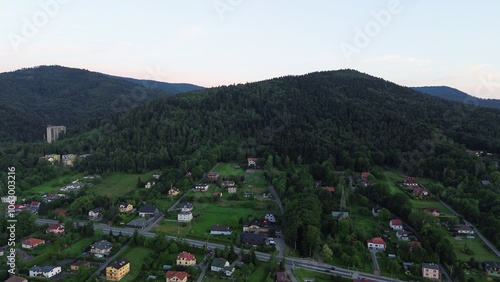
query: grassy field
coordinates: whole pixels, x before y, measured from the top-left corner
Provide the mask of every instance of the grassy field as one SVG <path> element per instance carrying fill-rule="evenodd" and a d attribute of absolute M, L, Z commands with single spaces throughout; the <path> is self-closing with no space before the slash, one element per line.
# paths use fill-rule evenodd
<path fill-rule="evenodd" d="M 245 173 L 245 180 L 243 188 L 243 192 L 253 192 L 256 196 L 265 192 L 268 192 L 267 185 L 267 180 L 265 179 L 264 172 L 260 171 L 257 171 L 253 173 Z"/>
<path fill-rule="evenodd" d="M 87 247 L 95 242 L 96 241 L 92 238 L 83 238 L 71 244 L 66 248 L 61 251 L 62 253 L 67 255 L 71 257 L 77 257 L 81 255 Z"/>
<path fill-rule="evenodd" d="M 456 254 L 458 259 L 464 261 L 468 261 L 472 257 L 474 257 L 476 261 L 497 261 L 498 257 L 493 253 L 491 251 L 487 246 L 485 246 L 481 239 L 475 235 L 475 239 L 469 239 L 465 237 L 461 237 L 461 240 L 458 240 L 453 237 L 448 238 L 453 245 L 455 254 Z M 463 252 L 464 248 L 466 244 L 474 253 L 473 255 L 468 255 Z"/>
<path fill-rule="evenodd" d="M 414 209 L 423 209 L 427 207 L 432 207 L 437 208 L 443 213 L 448 215 L 452 214 L 450 210 L 449 210 L 443 205 L 439 202 L 434 200 L 421 200 L 411 199 L 410 202 L 411 200 Z"/>
<path fill-rule="evenodd" d="M 212 170 L 217 172 L 222 176 L 223 176 L 231 178 L 244 176 L 245 173 L 243 169 L 234 167 L 238 165 L 235 163 L 220 163 Z"/>
<path fill-rule="evenodd" d="M 70 183 L 75 180 L 81 178 L 86 174 L 83 173 L 72 173 L 74 174 L 70 174 L 53 179 L 38 186 L 34 187 L 30 190 L 30 192 L 38 194 L 42 194 L 51 193 L 58 191 L 62 187 L 67 184 Z"/>
<path fill-rule="evenodd" d="M 153 253 L 153 250 L 147 248 L 141 247 L 130 247 L 120 255 L 120 258 L 127 258 L 130 262 L 130 271 L 128 275 L 127 275 L 120 281 L 125 282 L 129 282 L 137 281 L 137 276 L 139 273 L 143 262 L 146 257 Z"/>
<path fill-rule="evenodd" d="M 305 281 L 306 278 L 310 278 L 314 279 L 315 282 L 328 282 L 332 281 L 332 275 L 324 273 L 302 269 L 303 268 L 297 268 L 293 269 L 293 272 L 296 277 L 298 281 Z M 343 278 L 339 278 L 341 279 L 335 281 L 344 281 L 349 282 L 347 281 L 352 281 L 352 279 Z"/>
<path fill-rule="evenodd" d="M 143 182 L 146 181 L 152 177 L 153 173 L 158 170 L 154 170 L 143 174 L 134 174 L 116 173 L 112 173 L 110 176 L 104 177 L 100 183 L 90 187 L 89 191 L 93 191 L 100 195 L 109 196 L 107 197 L 118 196 L 122 196 L 136 188 L 137 182 L 139 176 Z"/>

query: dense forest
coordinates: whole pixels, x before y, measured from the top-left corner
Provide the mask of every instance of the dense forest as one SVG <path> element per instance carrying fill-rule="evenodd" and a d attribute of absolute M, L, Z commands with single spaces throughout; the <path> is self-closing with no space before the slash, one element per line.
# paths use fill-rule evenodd
<path fill-rule="evenodd" d="M 3 167 L 15 165 L 20 168 L 19 189 L 26 189 L 58 171 L 38 161 L 39 156 L 50 153 L 87 153 L 91 155 L 77 163 L 77 169 L 91 173 L 101 173 L 109 171 L 142 172 L 158 168 L 170 168 L 170 178 L 180 178 L 189 170 L 196 179 L 200 177 L 218 161 L 243 161 L 248 157 L 259 157 L 259 163 L 277 172 L 270 171 L 268 176 L 285 204 L 285 220 L 288 212 L 300 210 L 304 201 L 319 208 L 302 213 L 301 219 L 294 222 L 294 230 L 288 238 L 299 239 L 303 255 L 308 253 L 317 236 L 306 237 L 306 234 L 326 234 L 350 226 L 334 226 L 319 220 L 319 215 L 328 213 L 334 201 L 326 196 L 310 197 L 314 179 L 337 185 L 341 181 L 335 171 L 375 171 L 379 167 L 395 168 L 415 177 L 430 177 L 443 183 L 429 188 L 435 194 L 448 202 L 474 224 L 478 224 L 489 238 L 498 245 L 500 230 L 500 180 L 496 155 L 500 153 L 500 111 L 443 100 L 352 70 L 342 70 L 283 77 L 260 82 L 212 88 L 163 98 L 115 115 L 91 120 L 86 124 L 65 135 L 61 141 L 50 144 L 38 143 L 12 145 L 3 149 L 0 156 Z M 381 202 L 393 206 L 404 219 L 413 218 L 398 198 L 379 197 Z M 466 153 L 467 149 L 482 150 L 487 157 L 481 158 Z M 494 184 L 490 187 L 483 187 L 480 183 L 485 178 Z"/>
<path fill-rule="evenodd" d="M 39 67 L 31 68 L 0 74 L 0 119 L 2 126 L 0 130 L 0 144 L 7 142 L 42 140 L 46 124 L 73 126 L 87 122 L 92 118 L 99 117 L 131 108 L 158 98 L 200 88 L 189 84 L 174 84 L 145 80 L 140 80 L 120 78 L 80 69 L 75 69 L 57 66 L 41 66 Z"/>
<path fill-rule="evenodd" d="M 491 108 L 500 109 L 500 100 L 494 99 L 484 99 L 475 97 L 456 89 L 450 87 L 444 86 L 426 86 L 422 87 L 411 87 L 420 92 L 424 93 L 438 97 L 448 100 L 455 101 L 467 104 L 483 107 L 487 107 Z"/>

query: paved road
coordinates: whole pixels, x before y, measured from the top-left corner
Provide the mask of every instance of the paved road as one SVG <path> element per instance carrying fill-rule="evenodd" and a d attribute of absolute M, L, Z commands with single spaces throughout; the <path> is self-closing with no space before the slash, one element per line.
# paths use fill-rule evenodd
<path fill-rule="evenodd" d="M 371 257 L 373 262 L 375 272 L 379 274 L 377 275 L 381 275 L 381 271 L 379 266 L 378 261 L 376 254 L 376 251 L 374 250 L 370 250 Z"/>
<path fill-rule="evenodd" d="M 269 190 L 272 194 L 274 199 L 278 205 L 282 214 L 284 213 L 284 209 L 280 199 L 278 195 L 273 186 L 274 185 L 269 185 L 268 188 Z"/>

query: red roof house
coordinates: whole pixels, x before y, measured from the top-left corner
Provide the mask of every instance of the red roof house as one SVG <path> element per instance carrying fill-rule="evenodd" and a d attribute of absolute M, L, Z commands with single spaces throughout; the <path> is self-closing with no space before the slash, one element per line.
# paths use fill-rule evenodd
<path fill-rule="evenodd" d="M 257 160 L 257 158 L 247 158 L 248 164 L 248 166 L 256 166 Z"/>
<path fill-rule="evenodd" d="M 361 178 L 363 179 L 367 179 L 370 175 L 370 172 L 362 172 L 361 174 Z"/>
<path fill-rule="evenodd" d="M 382 251 L 385 251 L 386 247 L 386 243 L 385 242 L 382 238 L 378 237 L 368 240 L 367 241 L 367 246 L 370 250 L 371 249 Z"/>
<path fill-rule="evenodd" d="M 402 230 L 403 228 L 403 222 L 401 220 L 397 219 L 392 219 L 390 222 L 390 227 L 394 230 Z"/>
<path fill-rule="evenodd" d="M 178 281 L 185 282 L 189 276 L 189 274 L 183 271 L 167 271 L 166 274 L 166 281 L 169 282 L 176 282 Z"/>
<path fill-rule="evenodd" d="M 29 238 L 23 241 L 22 242 L 22 247 L 28 249 L 32 249 L 40 245 L 45 243 L 45 240 L 40 239 L 36 238 Z"/>
<path fill-rule="evenodd" d="M 335 188 L 330 186 L 325 186 L 327 187 L 322 187 L 322 190 L 326 190 L 330 192 L 335 192 Z"/>
<path fill-rule="evenodd" d="M 47 228 L 46 233 L 52 233 L 57 236 L 62 234 L 63 232 L 64 234 L 65 229 L 64 225 L 60 224 L 49 224 L 51 225 Z"/>
<path fill-rule="evenodd" d="M 69 211 L 64 209 L 58 209 L 60 208 L 56 209 L 53 212 L 54 214 L 59 215 L 59 214 L 62 215 L 68 215 L 69 213 Z"/>

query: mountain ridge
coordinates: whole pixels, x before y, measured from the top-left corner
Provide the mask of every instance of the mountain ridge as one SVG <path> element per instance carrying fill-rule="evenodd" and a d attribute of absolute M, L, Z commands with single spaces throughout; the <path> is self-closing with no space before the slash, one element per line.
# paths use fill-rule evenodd
<path fill-rule="evenodd" d="M 454 88 L 447 86 L 422 86 L 420 87 L 411 87 L 411 88 L 420 92 L 441 98 L 447 100 L 460 102 L 466 104 L 478 106 L 491 108 L 500 109 L 500 100 L 496 99 L 485 99 L 476 97 Z"/>

